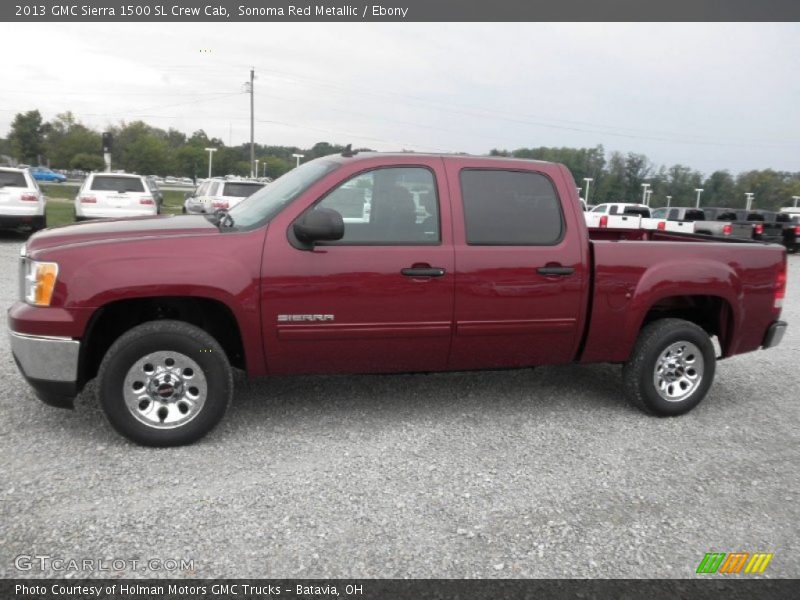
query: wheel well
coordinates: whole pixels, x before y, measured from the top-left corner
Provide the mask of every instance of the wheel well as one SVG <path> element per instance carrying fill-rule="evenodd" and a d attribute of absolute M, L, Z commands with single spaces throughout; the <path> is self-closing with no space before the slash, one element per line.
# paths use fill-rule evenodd
<path fill-rule="evenodd" d="M 240 331 L 234 315 L 226 305 L 218 301 L 205 298 L 187 297 L 149 297 L 116 301 L 102 307 L 95 312 L 87 328 L 81 351 L 80 385 L 96 376 L 100 364 L 107 351 L 116 339 L 129 330 L 142 323 L 162 319 L 172 319 L 186 322 L 201 328 L 217 340 L 224 350 L 232 366 L 245 369 L 245 358 Z"/>
<path fill-rule="evenodd" d="M 653 321 L 664 318 L 677 318 L 692 322 L 706 331 L 709 336 L 717 336 L 724 355 L 727 355 L 728 345 L 733 327 L 733 315 L 729 303 L 721 297 L 713 296 L 675 296 L 662 299 L 649 308 L 642 324 L 642 328 Z"/>

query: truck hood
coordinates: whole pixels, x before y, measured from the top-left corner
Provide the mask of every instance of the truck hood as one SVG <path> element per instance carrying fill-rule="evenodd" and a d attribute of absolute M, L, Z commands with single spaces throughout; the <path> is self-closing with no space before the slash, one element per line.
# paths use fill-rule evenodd
<path fill-rule="evenodd" d="M 31 253 L 67 245 L 96 242 L 104 242 L 157 236 L 158 237 L 218 233 L 219 229 L 203 215 L 169 215 L 120 219 L 103 219 L 62 226 L 44 230 L 30 237 L 27 243 L 27 252 Z"/>

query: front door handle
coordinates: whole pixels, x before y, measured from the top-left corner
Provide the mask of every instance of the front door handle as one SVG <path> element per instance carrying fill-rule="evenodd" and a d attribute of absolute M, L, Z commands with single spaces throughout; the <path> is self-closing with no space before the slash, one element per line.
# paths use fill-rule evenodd
<path fill-rule="evenodd" d="M 565 276 L 570 275 L 574 273 L 574 268 L 570 267 L 556 266 L 549 266 L 545 267 L 537 268 L 537 272 L 542 275 L 549 276 Z"/>
<path fill-rule="evenodd" d="M 446 271 L 444 268 L 431 267 L 427 266 L 425 267 L 417 267 L 405 268 L 400 271 L 402 275 L 410 277 L 440 277 L 445 275 Z"/>

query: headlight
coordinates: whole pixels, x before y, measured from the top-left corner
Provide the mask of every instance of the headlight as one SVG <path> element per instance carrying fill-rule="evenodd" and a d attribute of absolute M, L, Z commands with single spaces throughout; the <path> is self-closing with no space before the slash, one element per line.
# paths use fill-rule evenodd
<path fill-rule="evenodd" d="M 23 268 L 24 275 L 23 284 L 23 295 L 26 302 L 35 306 L 49 306 L 51 301 L 58 274 L 58 264 L 54 262 L 41 262 L 29 259 L 24 259 Z"/>

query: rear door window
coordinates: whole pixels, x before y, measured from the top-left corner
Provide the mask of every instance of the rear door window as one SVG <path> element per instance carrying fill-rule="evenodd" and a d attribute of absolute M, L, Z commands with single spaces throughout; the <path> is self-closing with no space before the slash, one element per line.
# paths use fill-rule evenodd
<path fill-rule="evenodd" d="M 12 187 L 27 188 L 28 186 L 24 175 L 22 172 L 4 171 L 0 171 L 0 187 Z"/>
<path fill-rule="evenodd" d="M 551 180 L 542 174 L 524 171 L 464 169 L 460 176 L 466 228 L 466 240 L 469 245 L 554 245 L 560 241 L 564 232 L 564 223 L 560 201 Z"/>
<path fill-rule="evenodd" d="M 90 189 L 94 191 L 137 192 L 144 192 L 145 190 L 142 180 L 140 178 L 107 176 L 95 176 Z"/>

